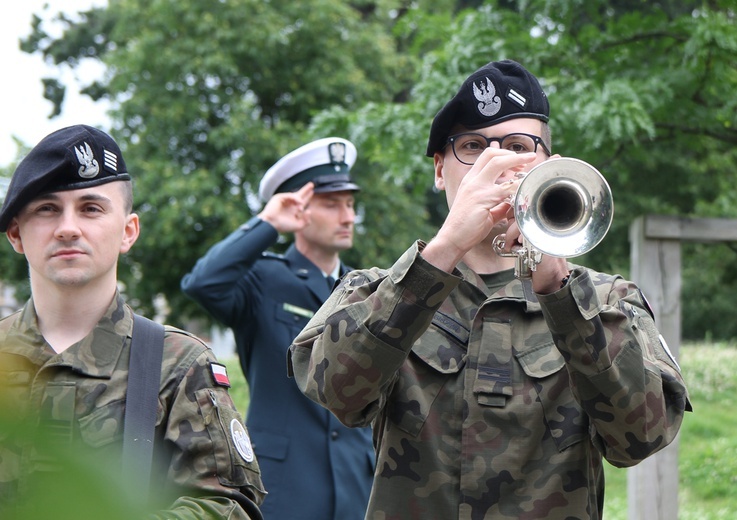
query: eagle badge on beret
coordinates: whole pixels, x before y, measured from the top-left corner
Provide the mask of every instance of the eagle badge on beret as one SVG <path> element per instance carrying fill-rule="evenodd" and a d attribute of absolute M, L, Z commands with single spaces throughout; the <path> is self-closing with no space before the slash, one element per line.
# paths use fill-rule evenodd
<path fill-rule="evenodd" d="M 473 90 L 474 96 L 479 102 L 477 106 L 480 113 L 485 116 L 490 117 L 498 113 L 501 108 L 501 101 L 500 97 L 496 95 L 496 88 L 490 78 L 486 77 L 486 82 L 485 89 L 483 83 L 479 86 L 474 81 L 473 86 Z"/>
<path fill-rule="evenodd" d="M 95 158 L 90 146 L 87 142 L 83 142 L 84 148 L 80 145 L 79 147 L 75 147 L 76 157 L 80 164 L 78 171 L 79 176 L 86 179 L 90 179 L 95 177 L 99 174 L 100 170 L 98 161 Z"/>

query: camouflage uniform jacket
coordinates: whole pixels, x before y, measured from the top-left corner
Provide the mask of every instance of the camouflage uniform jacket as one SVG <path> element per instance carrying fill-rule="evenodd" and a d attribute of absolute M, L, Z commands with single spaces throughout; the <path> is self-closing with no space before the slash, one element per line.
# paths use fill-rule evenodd
<path fill-rule="evenodd" d="M 133 323 L 132 310 L 117 293 L 108 311 L 89 335 L 59 354 L 54 352 L 39 332 L 33 300 L 29 300 L 23 309 L 0 321 L 0 387 L 3 409 L 19 423 L 39 425 L 45 441 L 65 452 L 88 455 L 99 464 L 93 470 L 108 473 L 99 477 L 109 478 L 112 471 L 119 475 L 131 337 Z M 264 496 L 258 464 L 249 448 L 247 432 L 226 388 L 216 383 L 211 363 L 218 362 L 211 350 L 197 338 L 181 330 L 166 326 L 154 447 L 155 465 L 151 487 L 158 511 L 149 518 L 184 519 L 262 519 L 258 507 Z M 9 504 L 43 500 L 33 488 L 35 475 L 69 468 L 50 460 L 38 444 L 5 435 L 0 431 L 0 512 Z"/>
<path fill-rule="evenodd" d="M 633 465 L 672 442 L 688 405 L 687 392 L 677 365 L 660 339 L 648 307 L 636 285 L 617 277 L 576 267 L 567 286 L 553 294 L 535 296 L 528 281 L 513 280 L 491 295 L 480 277 L 462 264 L 452 275 L 436 269 L 421 257 L 422 242 L 417 242 L 388 271 L 375 269 L 351 272 L 290 347 L 289 366 L 303 392 L 352 427 L 373 423 L 377 465 L 367 520 L 533 519 L 600 519 L 602 514 L 604 485 L 602 455 L 617 467 Z"/>

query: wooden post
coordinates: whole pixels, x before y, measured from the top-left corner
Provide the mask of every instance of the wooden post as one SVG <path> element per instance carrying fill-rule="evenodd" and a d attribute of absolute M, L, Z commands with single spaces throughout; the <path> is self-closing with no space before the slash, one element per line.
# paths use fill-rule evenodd
<path fill-rule="evenodd" d="M 673 355 L 678 359 L 681 331 L 680 293 L 681 285 L 681 249 L 679 240 L 657 238 L 648 236 L 648 217 L 640 217 L 632 223 L 630 230 L 631 254 L 631 279 L 638 284 L 653 309 L 658 327 Z M 628 516 L 630 520 L 676 520 L 678 515 L 678 438 L 669 446 L 628 470 Z"/>
<path fill-rule="evenodd" d="M 637 218 L 630 227 L 631 259 L 631 278 L 642 290 L 653 309 L 657 325 L 674 357 L 678 360 L 681 338 L 681 241 L 713 242 L 737 240 L 737 219 L 698 219 L 670 216 L 651 215 Z M 678 437 L 672 444 L 628 471 L 628 515 L 630 520 L 676 520 L 678 515 Z"/>

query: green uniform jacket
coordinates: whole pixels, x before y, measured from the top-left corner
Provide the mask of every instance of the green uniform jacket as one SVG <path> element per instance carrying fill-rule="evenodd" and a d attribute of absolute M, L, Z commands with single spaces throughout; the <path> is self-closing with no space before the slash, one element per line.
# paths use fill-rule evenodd
<path fill-rule="evenodd" d="M 125 492 L 126 481 L 121 474 L 123 426 L 133 315 L 130 308 L 118 293 L 108 311 L 88 336 L 57 355 L 40 334 L 32 299 L 21 310 L 0 321 L 0 499 L 0 518 L 42 518 L 34 508 L 42 507 L 57 486 L 67 486 L 81 475 L 87 478 L 86 489 L 71 492 L 79 496 L 65 496 L 66 502 L 57 505 L 58 511 L 71 510 L 88 511 L 91 501 L 118 500 L 108 506 L 112 511 L 131 506 Z M 258 465 L 250 448 L 247 432 L 225 386 L 217 384 L 210 364 L 217 361 L 207 345 L 184 331 L 166 326 L 154 447 L 155 462 L 150 491 L 157 511 L 146 518 L 177 519 L 262 519 L 258 507 L 264 496 Z M 108 497 L 102 497 L 88 486 L 105 481 L 119 484 Z M 50 475 L 60 475 L 55 482 Z"/>
<path fill-rule="evenodd" d="M 304 393 L 327 408 L 349 427 L 373 424 L 377 466 L 367 517 L 372 520 L 533 519 L 601 519 L 604 487 L 602 455 L 616 466 L 632 466 L 667 445 L 676 435 L 689 402 L 679 369 L 656 330 L 649 308 L 637 286 L 618 277 L 575 267 L 567 286 L 552 295 L 535 296 L 529 283 L 514 279 L 491 295 L 479 275 L 462 265 L 451 275 L 435 268 L 419 256 L 424 244 L 417 242 L 388 271 L 375 269 L 351 272 L 290 347 L 289 368 Z"/>

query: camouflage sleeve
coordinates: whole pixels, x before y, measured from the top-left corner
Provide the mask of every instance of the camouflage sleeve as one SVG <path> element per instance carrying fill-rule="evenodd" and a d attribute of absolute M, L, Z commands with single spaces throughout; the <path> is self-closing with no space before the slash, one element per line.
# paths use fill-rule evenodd
<path fill-rule="evenodd" d="M 334 292 L 294 341 L 289 353 L 289 371 L 305 395 L 333 412 L 338 419 L 349 427 L 368 426 L 383 406 L 400 369 L 415 342 L 429 326 L 436 310 L 460 281 L 459 273 L 447 274 L 423 260 L 420 254 L 423 244 L 417 241 L 387 272 L 377 269 L 355 271 L 346 275 Z"/>
<path fill-rule="evenodd" d="M 567 286 L 552 295 L 538 295 L 546 321 L 558 348 L 564 357 L 571 377 L 574 395 L 591 419 L 593 439 L 612 464 L 623 467 L 633 465 L 666 446 L 674 439 L 680 427 L 685 410 L 690 410 L 687 391 L 678 366 L 657 329 L 649 306 L 636 285 L 621 278 L 576 267 Z"/>
<path fill-rule="evenodd" d="M 259 467 L 251 446 L 247 430 L 222 380 L 222 369 L 211 350 L 190 334 L 179 332 L 168 332 L 163 371 L 172 373 L 171 378 L 166 382 L 164 411 L 160 410 L 159 427 L 163 427 L 168 466 L 164 470 L 167 480 L 173 482 L 175 491 L 172 504 L 168 510 L 155 513 L 149 518 L 162 519 L 262 519 L 258 504 L 262 503 L 265 493 L 261 480 Z M 191 349 L 193 340 L 197 342 L 198 349 Z M 173 370 L 166 365 L 176 365 Z"/>

